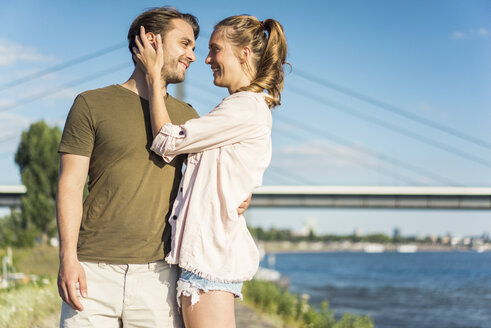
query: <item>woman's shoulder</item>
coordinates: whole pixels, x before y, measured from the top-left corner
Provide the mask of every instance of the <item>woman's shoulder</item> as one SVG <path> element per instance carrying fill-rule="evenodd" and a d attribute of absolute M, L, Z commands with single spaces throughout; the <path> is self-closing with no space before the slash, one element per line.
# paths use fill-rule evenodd
<path fill-rule="evenodd" d="M 266 95 L 267 97 L 267 94 L 266 93 L 262 93 L 249 91 L 241 91 L 234 93 L 227 97 L 227 98 L 236 97 L 241 97 L 257 99 L 263 100 Z"/>
<path fill-rule="evenodd" d="M 223 102 L 235 103 L 240 102 L 240 103 L 244 103 L 244 105 L 256 105 L 258 107 L 264 107 L 264 106 L 268 107 L 266 101 L 265 102 L 265 97 L 267 97 L 267 94 L 248 91 L 242 91 L 231 94 L 227 97 L 223 99 Z"/>

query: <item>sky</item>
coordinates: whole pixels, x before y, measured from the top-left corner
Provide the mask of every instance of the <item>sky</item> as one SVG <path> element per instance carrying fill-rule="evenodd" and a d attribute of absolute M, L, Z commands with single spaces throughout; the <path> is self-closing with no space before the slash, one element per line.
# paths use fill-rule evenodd
<path fill-rule="evenodd" d="M 213 86 L 211 70 L 204 62 L 208 40 L 214 25 L 223 18 L 237 14 L 251 14 L 261 19 L 274 18 L 284 26 L 288 44 L 288 58 L 293 70 L 287 69 L 282 105 L 273 112 L 273 159 L 264 177 L 264 185 L 454 186 L 491 187 L 491 1 L 420 0 L 408 1 L 375 0 L 371 1 L 231 1 L 33 1 L 2 0 L 0 4 L 0 185 L 16 185 L 21 183 L 19 171 L 13 160 L 21 131 L 28 129 L 31 123 L 42 119 L 61 128 L 75 96 L 80 92 L 126 81 L 133 69 L 129 52 L 125 44 L 127 31 L 133 19 L 147 8 L 168 5 L 198 16 L 202 32 L 196 43 L 197 60 L 189 67 L 184 88 L 184 98 L 201 114 L 206 113 L 228 95 L 226 90 Z M 364 233 L 391 232 L 396 226 L 405 234 L 434 234 L 475 235 L 491 231 L 491 211 L 304 209 L 250 209 L 247 214 L 249 224 L 255 226 L 299 229 L 305 220 L 317 222 L 319 233 L 350 233 L 356 228 Z M 79 63 L 15 86 L 15 81 L 43 70 L 74 62 Z M 106 54 L 83 60 L 76 60 L 99 52 Z"/>

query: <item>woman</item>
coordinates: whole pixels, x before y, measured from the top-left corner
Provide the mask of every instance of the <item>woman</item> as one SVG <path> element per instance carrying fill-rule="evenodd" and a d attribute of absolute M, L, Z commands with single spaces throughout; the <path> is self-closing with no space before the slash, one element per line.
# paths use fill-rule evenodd
<path fill-rule="evenodd" d="M 227 88 L 230 95 L 208 114 L 196 119 L 190 120 L 182 126 L 172 125 L 161 95 L 165 88 L 161 73 L 163 65 L 162 42 L 158 35 L 156 49 L 147 41 L 143 27 L 135 51 L 135 59 L 144 69 L 149 86 L 152 127 L 154 134 L 152 150 L 169 162 L 178 154 L 189 153 L 186 171 L 182 180 L 170 220 L 172 228 L 172 249 L 166 259 L 169 264 L 178 264 L 182 271 L 178 283 L 178 300 L 181 304 L 186 327 L 235 327 L 234 297 L 242 297 L 241 290 L 243 281 L 251 279 L 257 270 L 259 261 L 257 249 L 242 217 L 237 215 L 237 206 L 257 187 L 261 185 L 263 174 L 271 159 L 271 134 L 272 118 L 270 109 L 280 104 L 284 76 L 283 67 L 285 63 L 287 46 L 282 26 L 276 20 L 268 19 L 262 22 L 251 16 L 233 16 L 223 20 L 216 25 L 209 42 L 209 53 L 205 62 L 211 66 L 215 85 Z"/>

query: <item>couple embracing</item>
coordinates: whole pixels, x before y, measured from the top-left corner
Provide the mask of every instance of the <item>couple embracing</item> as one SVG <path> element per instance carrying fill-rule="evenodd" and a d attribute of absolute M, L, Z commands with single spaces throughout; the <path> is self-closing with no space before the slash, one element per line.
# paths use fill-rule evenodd
<path fill-rule="evenodd" d="M 63 300 L 60 327 L 180 327 L 184 323 L 186 327 L 235 327 L 234 298 L 240 297 L 243 282 L 252 278 L 258 267 L 258 253 L 242 214 L 249 205 L 251 192 L 262 183 L 262 176 L 271 159 L 271 109 L 280 104 L 287 45 L 282 26 L 273 19 L 261 21 L 251 16 L 232 16 L 219 22 L 211 35 L 206 63 L 211 66 L 215 85 L 227 88 L 230 94 L 208 114 L 199 118 L 193 107 L 167 94 L 167 84 L 182 82 L 191 63 L 195 61 L 194 48 L 199 29 L 196 17 L 168 7 L 149 9 L 136 18 L 129 29 L 128 40 L 135 68 L 128 82 L 78 94 L 69 113 L 60 145 L 60 176 L 58 185 L 57 214 L 60 243 L 59 293 Z M 87 198 L 82 202 L 87 175 L 89 191 Z M 184 162 L 186 166 L 185 174 L 181 170 Z"/>

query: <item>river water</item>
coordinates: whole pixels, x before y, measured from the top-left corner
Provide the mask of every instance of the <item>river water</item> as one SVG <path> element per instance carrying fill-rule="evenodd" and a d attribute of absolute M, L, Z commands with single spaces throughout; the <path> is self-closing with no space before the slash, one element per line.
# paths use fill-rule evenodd
<path fill-rule="evenodd" d="M 372 316 L 376 328 L 414 328 L 478 328 L 491 327 L 491 252 L 478 253 L 468 252 L 368 253 L 334 252 L 332 253 L 292 253 L 276 254 L 274 263 L 268 260 L 268 253 L 261 265 L 274 268 L 290 279 L 290 290 L 295 293 L 305 293 L 310 295 L 310 303 L 317 307 L 324 300 L 328 300 L 331 308 L 338 314 L 348 312 Z"/>

